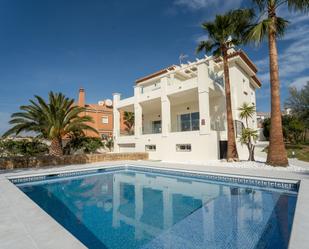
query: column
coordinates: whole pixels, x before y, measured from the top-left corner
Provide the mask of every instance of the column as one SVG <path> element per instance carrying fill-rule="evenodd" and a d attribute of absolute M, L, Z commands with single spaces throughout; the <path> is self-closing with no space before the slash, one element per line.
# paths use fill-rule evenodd
<path fill-rule="evenodd" d="M 208 67 L 205 63 L 201 63 L 203 64 L 198 65 L 198 94 L 199 104 L 200 124 L 200 134 L 202 135 L 211 133 L 210 132 L 210 114 L 209 107 L 210 109 L 209 96 L 209 92 L 210 80 L 209 76 Z"/>
<path fill-rule="evenodd" d="M 134 122 L 134 128 L 135 138 L 139 138 L 142 133 L 142 108 L 140 104 L 136 102 L 135 104 L 134 102 L 134 117 L 135 121 Z"/>
<path fill-rule="evenodd" d="M 114 147 L 114 152 L 119 152 L 119 147 L 117 141 L 118 138 L 120 134 L 120 113 L 117 107 L 118 104 L 120 100 L 121 94 L 117 93 L 114 93 L 113 96 L 113 129 Z"/>
<path fill-rule="evenodd" d="M 139 138 L 142 133 L 142 108 L 139 102 L 141 93 L 141 87 L 137 85 L 135 86 L 134 87 L 134 100 L 135 98 L 134 105 L 134 119 L 135 117 L 134 126 L 134 130 L 135 138 Z"/>
<path fill-rule="evenodd" d="M 171 114 L 170 101 L 167 95 L 168 79 L 169 78 L 165 77 L 161 79 L 161 87 L 162 91 L 161 100 L 161 120 L 162 132 L 162 136 L 165 137 L 167 136 L 171 129 Z"/>

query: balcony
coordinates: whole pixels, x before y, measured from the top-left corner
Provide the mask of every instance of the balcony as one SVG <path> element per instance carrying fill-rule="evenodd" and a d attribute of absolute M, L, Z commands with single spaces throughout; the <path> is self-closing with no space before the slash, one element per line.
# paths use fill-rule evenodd
<path fill-rule="evenodd" d="M 158 81 L 152 82 L 146 85 L 142 85 L 140 90 L 141 92 L 139 93 L 144 94 L 145 94 L 160 90 L 161 88 L 161 84 L 160 80 L 156 80 Z"/>
<path fill-rule="evenodd" d="M 161 98 L 157 98 L 141 103 L 142 111 L 142 134 L 159 134 L 162 132 L 161 119 Z"/>

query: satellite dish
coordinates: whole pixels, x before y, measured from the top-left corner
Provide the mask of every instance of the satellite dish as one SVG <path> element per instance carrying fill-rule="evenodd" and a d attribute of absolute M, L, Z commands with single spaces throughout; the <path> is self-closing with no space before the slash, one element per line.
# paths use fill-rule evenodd
<path fill-rule="evenodd" d="M 111 107 L 113 103 L 111 99 L 106 99 L 105 101 L 105 105 L 109 107 Z"/>
<path fill-rule="evenodd" d="M 104 105 L 104 101 L 99 101 L 98 104 L 99 106 L 103 106 Z"/>

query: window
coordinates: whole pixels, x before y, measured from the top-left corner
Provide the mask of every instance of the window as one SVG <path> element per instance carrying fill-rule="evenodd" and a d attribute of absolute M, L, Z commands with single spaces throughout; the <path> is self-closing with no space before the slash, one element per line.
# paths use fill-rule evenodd
<path fill-rule="evenodd" d="M 194 112 L 196 113 L 191 113 L 191 126 L 193 131 L 198 130 L 199 130 L 199 112 Z"/>
<path fill-rule="evenodd" d="M 176 151 L 179 152 L 190 152 L 191 150 L 191 144 L 176 144 Z"/>
<path fill-rule="evenodd" d="M 145 145 L 145 151 L 156 151 L 156 145 Z"/>
<path fill-rule="evenodd" d="M 101 134 L 101 139 L 103 140 L 107 140 L 109 136 L 108 134 Z"/>
<path fill-rule="evenodd" d="M 109 119 L 108 116 L 103 116 L 102 119 L 102 123 L 104 124 L 108 124 L 109 123 Z"/>
<path fill-rule="evenodd" d="M 178 115 L 179 130 L 182 131 L 192 131 L 199 130 L 199 112 L 193 112 L 195 113 L 190 113 Z"/>
<path fill-rule="evenodd" d="M 157 133 L 161 133 L 161 120 L 156 120 L 158 121 L 152 121 L 152 133 L 155 134 Z"/>
<path fill-rule="evenodd" d="M 245 128 L 244 125 L 241 121 L 236 120 L 234 121 L 235 123 L 236 137 L 237 137 L 241 136 L 242 130 Z"/>
<path fill-rule="evenodd" d="M 246 95 L 248 95 L 248 92 L 246 80 L 247 79 L 243 78 L 243 93 Z"/>

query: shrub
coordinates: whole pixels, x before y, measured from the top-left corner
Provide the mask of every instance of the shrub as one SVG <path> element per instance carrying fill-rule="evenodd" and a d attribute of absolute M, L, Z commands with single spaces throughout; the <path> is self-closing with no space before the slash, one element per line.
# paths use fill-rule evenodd
<path fill-rule="evenodd" d="M 17 141 L 11 140 L 1 140 L 0 143 L 0 155 L 1 157 L 20 156 L 34 156 L 47 154 L 49 150 L 48 145 L 36 139 L 32 140 L 28 140 L 24 139 L 22 140 Z"/>
<path fill-rule="evenodd" d="M 113 147 L 114 147 L 114 143 L 113 138 L 107 138 L 104 142 L 104 146 L 110 150 L 108 151 L 112 151 Z"/>
<path fill-rule="evenodd" d="M 68 142 L 64 148 L 65 154 L 71 154 L 78 151 L 78 150 L 82 150 L 85 153 L 95 153 L 99 148 L 104 147 L 104 143 L 102 142 L 100 138 L 88 137 L 74 137 Z"/>
<path fill-rule="evenodd" d="M 303 139 L 305 132 L 306 131 L 304 122 L 300 119 L 298 117 L 289 115 L 284 115 L 286 116 L 282 116 L 282 120 L 283 134 L 285 140 L 291 143 L 300 143 Z M 269 118 L 268 118 L 264 120 L 263 125 L 263 134 L 266 139 L 269 140 L 271 122 Z"/>

